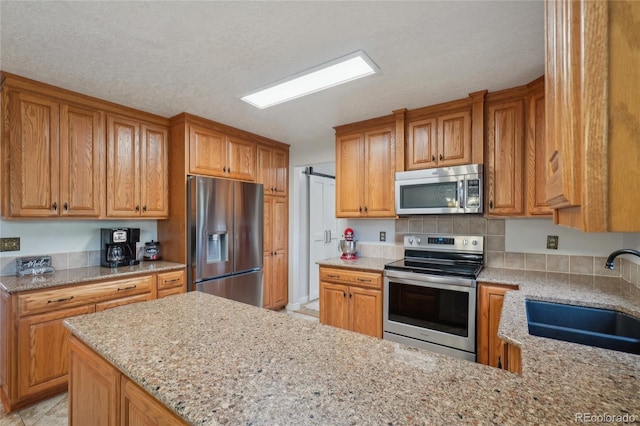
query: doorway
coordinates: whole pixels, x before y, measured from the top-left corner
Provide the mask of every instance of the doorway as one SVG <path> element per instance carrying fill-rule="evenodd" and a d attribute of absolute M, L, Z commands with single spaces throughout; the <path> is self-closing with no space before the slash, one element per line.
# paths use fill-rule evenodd
<path fill-rule="evenodd" d="M 337 220 L 335 216 L 335 178 L 324 175 L 314 175 L 312 171 L 309 177 L 309 297 L 309 301 L 313 301 L 319 298 L 319 269 L 316 262 L 336 255 L 338 238 L 337 227 Z"/>

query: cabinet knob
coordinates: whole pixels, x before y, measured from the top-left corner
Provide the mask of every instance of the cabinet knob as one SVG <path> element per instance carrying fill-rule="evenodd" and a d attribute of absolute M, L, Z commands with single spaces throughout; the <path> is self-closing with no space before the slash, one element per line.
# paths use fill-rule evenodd
<path fill-rule="evenodd" d="M 223 168 L 223 172 L 225 172 L 226 174 L 227 170 L 226 166 L 225 165 Z"/>
<path fill-rule="evenodd" d="M 52 205 L 53 210 L 57 210 L 57 202 L 54 202 Z"/>
<path fill-rule="evenodd" d="M 439 154 L 439 160 L 442 161 L 443 159 L 443 158 L 442 154 Z"/>
<path fill-rule="evenodd" d="M 346 297 L 346 293 L 343 289 L 343 297 Z"/>
<path fill-rule="evenodd" d="M 67 211 L 68 209 L 68 204 L 66 201 L 63 205 L 64 210 Z"/>
<path fill-rule="evenodd" d="M 230 173 L 231 173 L 231 168 L 229 168 L 231 167 L 227 168 L 227 172 Z"/>
<path fill-rule="evenodd" d="M 352 298 L 352 293 L 349 293 L 349 298 Z"/>
<path fill-rule="evenodd" d="M 436 156 L 432 155 L 432 162 L 435 162 L 435 157 Z"/>
<path fill-rule="evenodd" d="M 143 206 L 143 212 L 146 212 L 147 210 L 147 206 L 145 206 L 147 205 Z"/>
<path fill-rule="evenodd" d="M 136 205 L 135 210 L 137 212 L 141 211 L 140 210 L 140 206 L 138 205 Z"/>
<path fill-rule="evenodd" d="M 359 207 L 359 212 L 362 212 L 362 207 Z"/>
<path fill-rule="evenodd" d="M 364 209 L 365 211 L 366 214 L 368 211 L 368 209 L 366 205 Z"/>
<path fill-rule="evenodd" d="M 489 208 L 492 209 L 493 209 L 493 202 L 491 199 L 489 203 Z"/>

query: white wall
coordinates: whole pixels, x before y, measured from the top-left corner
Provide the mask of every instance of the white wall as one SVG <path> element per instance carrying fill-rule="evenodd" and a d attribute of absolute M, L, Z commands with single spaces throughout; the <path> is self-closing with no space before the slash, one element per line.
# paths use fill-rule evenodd
<path fill-rule="evenodd" d="M 12 257 L 100 250 L 100 228 L 123 227 L 141 228 L 140 242 L 144 242 L 157 239 L 157 221 L 153 220 L 84 221 L 76 220 L 19 221 L 0 220 L 0 237 L 20 237 L 20 251 L 1 252 L 0 257 Z"/>
<path fill-rule="evenodd" d="M 583 255 L 594 256 L 606 256 L 613 251 L 623 247 L 625 235 L 634 235 L 636 234 L 613 233 L 585 233 L 566 227 L 554 225 L 551 219 L 506 219 L 505 224 L 505 251 L 512 252 Z M 558 250 L 553 250 L 546 249 L 546 241 L 547 235 L 557 235 L 559 239 Z"/>

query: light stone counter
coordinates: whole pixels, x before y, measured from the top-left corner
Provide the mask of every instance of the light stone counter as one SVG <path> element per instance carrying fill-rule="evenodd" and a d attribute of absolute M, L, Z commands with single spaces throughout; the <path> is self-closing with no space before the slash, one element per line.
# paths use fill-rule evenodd
<path fill-rule="evenodd" d="M 321 266 L 338 267 L 362 270 L 367 270 L 377 272 L 383 272 L 385 263 L 386 264 L 394 261 L 398 259 L 375 258 L 361 257 L 354 260 L 344 260 L 339 257 L 335 257 L 315 262 Z"/>
<path fill-rule="evenodd" d="M 535 348 L 523 347 L 523 377 L 501 370 L 299 319 L 198 292 L 192 292 L 163 299 L 119 307 L 106 311 L 64 320 L 67 327 L 78 337 L 172 410 L 192 424 L 320 424 L 324 425 L 365 424 L 567 424 L 575 420 L 575 413 L 623 415 L 628 413 L 640 419 L 640 357 L 626 354 L 612 356 L 609 351 L 580 347 L 582 356 L 567 357 L 567 347 L 546 339 Z"/>
<path fill-rule="evenodd" d="M 163 261 L 141 261 L 139 265 L 110 268 L 98 266 L 76 268 L 56 271 L 55 273 L 20 277 L 14 276 L 0 276 L 0 289 L 8 293 L 14 293 L 22 291 L 33 290 L 53 287 L 74 284 L 79 284 L 99 280 L 116 279 L 139 274 L 159 272 L 167 271 L 184 268 L 185 264 Z"/>

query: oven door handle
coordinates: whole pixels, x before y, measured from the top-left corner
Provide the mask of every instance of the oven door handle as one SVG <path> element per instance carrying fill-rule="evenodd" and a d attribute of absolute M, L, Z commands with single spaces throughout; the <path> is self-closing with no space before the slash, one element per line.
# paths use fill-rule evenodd
<path fill-rule="evenodd" d="M 389 270 L 384 270 L 385 277 L 390 278 L 397 278 L 419 286 L 427 287 L 428 286 L 446 289 L 455 289 L 460 287 L 475 288 L 476 286 L 476 280 L 466 278 L 452 277 L 445 277 L 408 272 Z"/>

